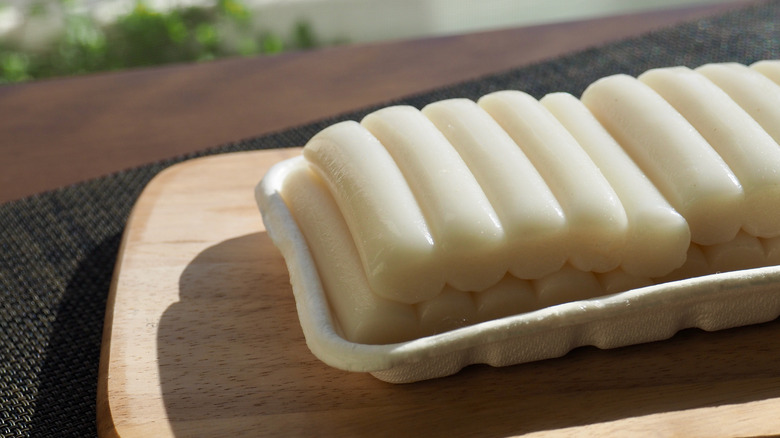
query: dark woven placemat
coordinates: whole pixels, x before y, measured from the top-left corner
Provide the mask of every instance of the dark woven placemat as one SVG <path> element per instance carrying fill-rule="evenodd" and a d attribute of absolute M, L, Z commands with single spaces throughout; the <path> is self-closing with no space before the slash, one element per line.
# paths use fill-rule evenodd
<path fill-rule="evenodd" d="M 130 209 L 145 184 L 164 167 L 193 156 L 243 150 L 276 148 L 303 144 L 314 133 L 337 120 L 358 118 L 373 108 L 280 133 L 222 146 L 193 155 L 146 166 L 0 206 L 0 437 L 86 437 L 96 435 L 96 385 L 104 311 L 121 234 Z M 637 74 L 654 67 L 676 65 L 697 66 L 708 62 L 731 61 L 746 63 L 780 57 L 780 2 L 771 2 L 733 12 L 721 16 L 680 25 L 643 36 L 542 63 L 404 99 L 398 102 L 419 106 L 448 97 L 476 97 L 500 89 L 520 89 L 539 97 L 549 92 L 566 91 L 578 96 L 588 84 L 603 76 L 616 73 Z"/>

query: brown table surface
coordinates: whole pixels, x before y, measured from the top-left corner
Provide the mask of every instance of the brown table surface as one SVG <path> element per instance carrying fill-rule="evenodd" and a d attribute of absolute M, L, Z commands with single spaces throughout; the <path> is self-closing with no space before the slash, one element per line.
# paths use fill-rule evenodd
<path fill-rule="evenodd" d="M 749 2 L 742 0 L 713 5 L 697 6 L 588 20 L 442 37 L 346 46 L 266 57 L 232 59 L 193 65 L 181 65 L 40 81 L 0 87 L 0 203 L 128 168 L 225 143 L 280 130 L 366 106 L 547 59 L 684 21 L 722 12 Z"/>

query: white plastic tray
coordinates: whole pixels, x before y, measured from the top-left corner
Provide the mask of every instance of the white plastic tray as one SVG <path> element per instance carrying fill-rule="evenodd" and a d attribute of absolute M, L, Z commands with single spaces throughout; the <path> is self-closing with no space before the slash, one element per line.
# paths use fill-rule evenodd
<path fill-rule="evenodd" d="M 527 313 L 486 322 L 407 342 L 385 345 L 354 344 L 339 336 L 314 264 L 305 241 L 279 192 L 289 171 L 295 167 L 307 165 L 302 156 L 277 163 L 265 176 L 256 189 L 256 197 L 268 234 L 282 252 L 289 270 L 299 317 L 308 347 L 321 360 L 332 367 L 357 372 L 368 372 L 381 380 L 394 383 L 404 383 L 452 375 L 471 363 L 505 366 L 562 356 L 576 347 L 590 345 L 605 349 L 667 339 L 682 329 L 694 327 L 712 331 L 769 321 L 780 316 L 780 266 L 724 273 L 647 287 L 608 296 L 563 304 Z"/>

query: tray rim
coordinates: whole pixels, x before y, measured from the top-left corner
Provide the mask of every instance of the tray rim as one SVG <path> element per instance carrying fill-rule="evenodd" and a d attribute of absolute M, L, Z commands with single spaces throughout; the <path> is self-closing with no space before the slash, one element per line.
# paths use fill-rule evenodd
<path fill-rule="evenodd" d="M 504 366 L 562 356 L 574 348 L 590 345 L 605 349 L 667 339 L 682 329 L 694 327 L 711 331 L 770 321 L 780 316 L 780 286 L 780 270 L 780 266 L 775 266 L 720 273 L 645 287 L 615 294 L 561 304 L 522 314 L 479 323 L 443 333 L 394 344 L 374 345 L 353 343 L 343 338 L 338 332 L 313 260 L 304 238 L 279 192 L 285 177 L 296 166 L 308 165 L 302 155 L 278 162 L 272 166 L 255 188 L 255 197 L 269 236 L 282 253 L 288 268 L 299 318 L 309 348 L 316 357 L 332 367 L 355 372 L 368 372 L 381 380 L 396 383 L 405 383 L 450 375 L 468 365 L 482 363 L 494 366 Z M 654 317 L 665 318 L 662 327 L 637 328 L 635 324 Z M 610 335 L 609 330 L 629 329 L 634 331 L 626 335 Z M 503 354 L 495 349 L 516 351 Z M 541 340 L 552 343 L 540 346 Z"/>

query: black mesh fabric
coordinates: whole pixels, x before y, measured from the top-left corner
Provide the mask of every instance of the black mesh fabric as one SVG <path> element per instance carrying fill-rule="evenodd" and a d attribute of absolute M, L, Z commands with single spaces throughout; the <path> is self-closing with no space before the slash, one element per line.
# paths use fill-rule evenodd
<path fill-rule="evenodd" d="M 165 166 L 196 156 L 243 150 L 278 148 L 302 144 L 317 131 L 338 120 L 359 118 L 374 107 L 287 131 L 222 146 L 164 162 L 152 164 L 2 205 L 0 209 L 0 437 L 86 437 L 96 435 L 96 394 L 99 353 L 105 307 L 122 231 L 131 207 L 145 184 Z M 677 65 L 697 66 L 708 62 L 735 61 L 745 63 L 780 57 L 780 2 L 771 2 L 745 8 L 719 16 L 680 25 L 609 45 L 384 104 L 403 103 L 420 107 L 430 102 L 451 97 L 475 98 L 492 91 L 503 89 L 520 89 L 538 97 L 552 91 L 566 91 L 578 96 L 593 80 L 615 73 L 637 74 L 654 67 Z"/>

